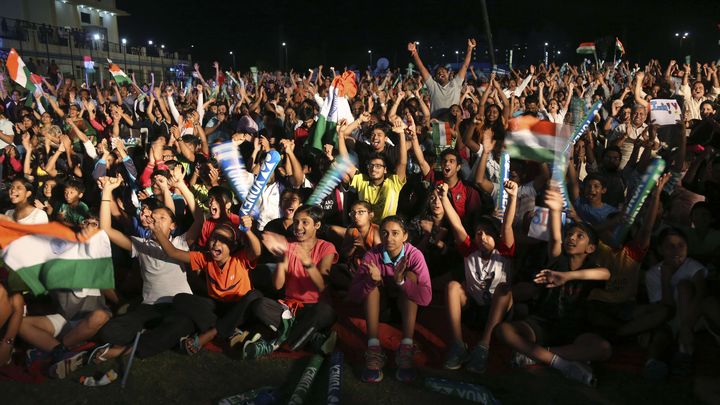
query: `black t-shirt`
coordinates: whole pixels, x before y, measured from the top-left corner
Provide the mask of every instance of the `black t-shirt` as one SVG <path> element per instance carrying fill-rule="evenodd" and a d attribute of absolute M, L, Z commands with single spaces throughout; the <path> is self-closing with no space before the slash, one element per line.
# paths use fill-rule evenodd
<path fill-rule="evenodd" d="M 586 306 L 587 298 L 591 290 L 595 288 L 603 288 L 605 282 L 601 281 L 583 281 L 575 280 L 565 283 L 563 286 L 554 288 L 544 288 L 534 307 L 533 313 L 549 320 L 568 320 L 572 319 L 579 320 L 586 318 Z M 558 272 L 567 272 L 572 271 L 569 266 L 570 262 L 567 255 L 563 254 L 560 256 L 551 260 L 547 267 L 549 269 Z M 578 270 L 601 267 L 595 263 L 594 258 L 588 257 Z"/>
<path fill-rule="evenodd" d="M 355 150 L 358 156 L 359 166 L 363 172 L 367 172 L 366 166 L 371 156 L 372 156 L 376 153 L 369 144 L 361 141 L 356 143 Z M 399 160 L 399 151 L 397 147 L 386 144 L 382 153 L 384 155 L 387 167 L 386 166 L 388 175 L 395 174 L 397 163 Z"/>

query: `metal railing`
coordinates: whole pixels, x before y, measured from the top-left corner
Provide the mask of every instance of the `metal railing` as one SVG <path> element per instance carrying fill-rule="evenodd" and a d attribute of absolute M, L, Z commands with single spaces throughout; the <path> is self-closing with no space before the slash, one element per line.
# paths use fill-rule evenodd
<path fill-rule="evenodd" d="M 52 45 L 72 48 L 80 50 L 84 49 L 97 51 L 121 53 L 125 52 L 130 55 L 173 58 L 175 51 L 170 51 L 166 49 L 162 49 L 158 46 L 130 46 L 108 41 L 107 28 L 99 26 L 94 26 L 83 28 L 60 27 L 4 17 L 0 17 L 0 38 L 15 40 L 24 43 L 35 43 L 39 45 Z M 190 54 L 186 52 L 182 53 L 178 52 L 177 59 L 190 60 Z"/>

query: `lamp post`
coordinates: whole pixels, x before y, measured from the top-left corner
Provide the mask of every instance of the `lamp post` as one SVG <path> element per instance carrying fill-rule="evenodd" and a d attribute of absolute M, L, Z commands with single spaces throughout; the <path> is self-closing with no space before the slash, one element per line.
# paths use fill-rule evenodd
<path fill-rule="evenodd" d="M 545 42 L 544 45 L 544 63 L 547 67 L 548 63 L 548 52 L 547 48 L 549 44 L 547 43 L 549 42 Z"/>
<path fill-rule="evenodd" d="M 235 56 L 233 51 L 229 51 L 230 56 L 231 54 L 232 60 L 232 68 L 234 72 L 235 69 Z"/>
<path fill-rule="evenodd" d="M 161 44 L 161 49 L 159 53 L 161 61 L 161 80 L 165 81 L 164 80 L 164 70 L 165 72 L 164 63 L 164 53 L 165 45 L 163 44 Z"/>
<path fill-rule="evenodd" d="M 282 46 L 284 50 L 284 70 L 287 71 L 288 71 L 289 66 L 288 59 L 288 49 L 287 44 L 286 42 L 282 42 Z"/>
<path fill-rule="evenodd" d="M 152 74 L 154 69 L 153 64 L 152 58 L 149 53 L 150 52 L 147 52 L 147 57 L 149 58 L 150 62 L 150 73 Z M 153 45 L 153 41 L 152 40 L 148 40 L 148 45 L 151 46 Z M 148 51 L 150 50 L 149 46 L 148 48 Z"/>
<path fill-rule="evenodd" d="M 369 58 L 369 66 L 372 67 L 373 61 L 372 54 L 372 50 L 368 50 Z"/>
<path fill-rule="evenodd" d="M 127 70 L 127 42 L 126 38 L 122 38 L 121 41 L 123 50 L 124 62 L 124 68 L 126 72 Z"/>
<path fill-rule="evenodd" d="M 456 59 L 456 64 L 459 64 L 459 51 L 457 50 L 455 51 Z"/>

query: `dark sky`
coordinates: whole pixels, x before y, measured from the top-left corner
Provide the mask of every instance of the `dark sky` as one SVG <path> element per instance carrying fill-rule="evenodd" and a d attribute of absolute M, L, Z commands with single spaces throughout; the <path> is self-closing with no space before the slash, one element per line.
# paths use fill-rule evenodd
<path fill-rule="evenodd" d="M 255 2 L 211 0 L 138 1 L 134 0 L 117 0 L 118 8 L 128 11 L 132 16 L 119 18 L 120 34 L 132 44 L 147 43 L 148 38 L 171 49 L 192 51 L 194 59 L 200 61 L 205 69 L 213 59 L 228 67 L 232 62 L 229 50 L 235 53 L 237 66 L 245 70 L 251 64 L 273 69 L 281 63 L 283 41 L 287 42 L 290 67 L 303 70 L 322 63 L 326 66 L 367 65 L 369 58 L 368 49 L 372 49 L 374 60 L 384 55 L 395 65 L 406 65 L 409 60 L 405 47 L 408 40 L 420 41 L 422 58 L 438 63 L 446 53 L 445 62 L 455 62 L 454 50 L 464 51 L 466 37 L 478 37 L 480 61 L 488 61 L 483 54 L 487 49 L 480 1 L 338 0 L 291 1 L 269 0 Z M 720 52 L 720 0 L 652 1 L 527 1 L 487 0 L 495 48 L 499 48 L 498 63 L 505 62 L 505 49 L 514 44 L 527 45 L 529 60 L 542 58 L 543 43 L 547 41 L 552 48 L 562 52 L 562 61 L 577 62 L 574 50 L 580 42 L 620 36 L 631 60 L 643 61 L 651 57 L 664 60 L 692 53 L 695 59 L 717 57 Z M 691 34 L 682 49 L 674 32 Z"/>

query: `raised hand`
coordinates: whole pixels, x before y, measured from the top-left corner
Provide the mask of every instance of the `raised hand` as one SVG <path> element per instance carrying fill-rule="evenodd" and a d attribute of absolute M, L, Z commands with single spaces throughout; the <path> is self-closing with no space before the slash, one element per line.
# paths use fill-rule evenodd
<path fill-rule="evenodd" d="M 415 43 L 413 42 L 409 42 L 407 46 L 408 51 L 412 54 L 410 55 L 414 55 L 417 53 L 417 49 Z"/>
<path fill-rule="evenodd" d="M 556 186 L 551 186 L 546 190 L 545 195 L 545 203 L 546 207 L 552 211 L 561 211 L 563 208 L 563 199 L 562 195 L 559 190 Z"/>
<path fill-rule="evenodd" d="M 473 38 L 469 38 L 467 41 L 467 46 L 470 51 L 476 47 L 476 40 Z"/>
<path fill-rule="evenodd" d="M 287 239 L 283 236 L 276 233 L 270 232 L 264 232 L 262 236 L 262 241 L 265 246 L 272 255 L 277 256 L 285 256 L 288 250 L 288 244 Z"/>
<path fill-rule="evenodd" d="M 504 188 L 508 195 L 512 197 L 516 197 L 517 196 L 518 188 L 518 184 L 511 180 L 507 180 L 504 184 Z"/>
<path fill-rule="evenodd" d="M 559 287 L 563 285 L 567 282 L 569 278 L 567 274 L 563 272 L 558 272 L 547 269 L 541 271 L 535 276 L 534 281 L 537 284 L 545 284 L 547 288 L 552 288 Z"/>

